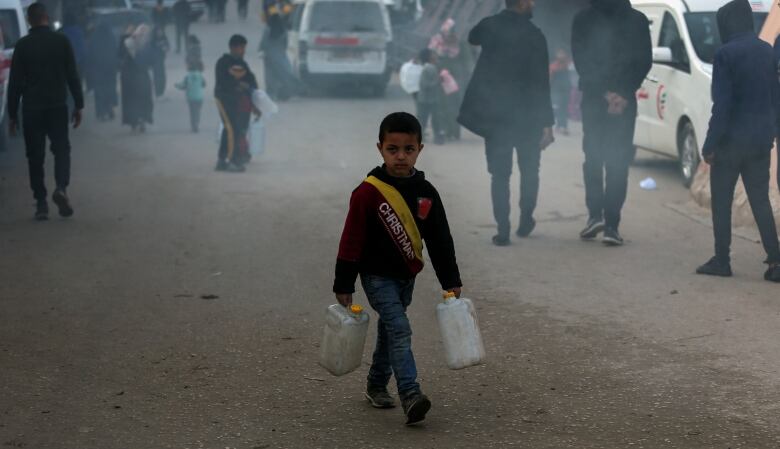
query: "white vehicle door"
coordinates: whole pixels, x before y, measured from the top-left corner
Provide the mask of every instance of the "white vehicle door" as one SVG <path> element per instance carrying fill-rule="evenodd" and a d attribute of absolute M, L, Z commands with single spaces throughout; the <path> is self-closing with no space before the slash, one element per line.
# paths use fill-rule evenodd
<path fill-rule="evenodd" d="M 672 62 L 658 62 L 653 65 L 652 76 L 657 82 L 656 90 L 651 95 L 656 111 L 656 117 L 649 129 L 650 133 L 650 149 L 674 156 L 678 156 L 678 128 L 685 113 L 686 98 L 690 99 L 690 95 L 697 91 L 692 84 L 690 51 L 681 32 L 683 24 L 678 19 L 670 10 L 666 10 L 663 15 L 658 39 L 656 47 L 671 50 Z"/>
<path fill-rule="evenodd" d="M 650 148 L 650 129 L 654 126 L 653 122 L 657 120 L 655 102 L 652 96 L 657 88 L 657 82 L 651 80 L 655 79 L 652 70 L 645 79 L 636 94 L 638 110 L 637 111 L 637 120 L 634 141 L 636 146 L 644 148 Z M 661 23 L 663 16 L 663 9 L 656 7 L 642 7 L 640 11 L 646 15 L 650 23 L 650 28 L 651 38 L 653 43 L 657 42 Z"/>

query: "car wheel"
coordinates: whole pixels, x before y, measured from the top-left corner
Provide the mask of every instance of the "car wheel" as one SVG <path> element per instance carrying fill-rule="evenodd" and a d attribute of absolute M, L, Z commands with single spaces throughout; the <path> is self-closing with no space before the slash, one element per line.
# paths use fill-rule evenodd
<path fill-rule="evenodd" d="M 700 158 L 699 148 L 693 126 L 689 121 L 681 129 L 679 140 L 679 156 L 680 170 L 685 187 L 690 187 L 696 174 L 701 159 Z"/>
<path fill-rule="evenodd" d="M 387 83 L 383 82 L 380 82 L 372 86 L 372 93 L 374 97 L 380 98 L 385 96 L 387 88 Z"/>

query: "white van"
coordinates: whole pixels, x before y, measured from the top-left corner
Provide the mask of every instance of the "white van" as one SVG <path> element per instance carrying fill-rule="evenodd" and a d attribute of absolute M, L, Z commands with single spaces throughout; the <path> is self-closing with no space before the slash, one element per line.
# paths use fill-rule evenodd
<path fill-rule="evenodd" d="M 7 116 L 7 92 L 8 76 L 10 69 L 10 65 L 13 55 L 13 51 L 18 40 L 27 34 L 28 28 L 24 10 L 31 2 L 27 0 L 23 3 L 19 0 L 0 0 L 0 31 L 2 35 L 0 39 L 2 46 L 0 50 L 3 54 L 0 60 L 0 151 L 6 150 L 8 144 L 7 131 L 8 133 Z"/>
<path fill-rule="evenodd" d="M 654 63 L 650 72 L 637 94 L 638 104 L 638 116 L 634 143 L 638 147 L 679 158 L 681 174 L 686 185 L 691 184 L 700 160 L 700 147 L 706 135 L 712 106 L 711 94 L 712 66 L 714 55 L 721 43 L 716 17 L 716 11 L 730 0 L 631 0 L 632 5 L 647 16 L 650 21 Z M 750 0 L 754 13 L 756 33 L 760 31 L 772 6 L 772 0 Z"/>
<path fill-rule="evenodd" d="M 316 87 L 341 84 L 352 84 L 370 87 L 376 95 L 382 95 L 385 91 L 391 75 L 389 56 L 393 38 L 389 14 L 385 0 L 306 0 L 298 3 L 289 40 L 289 52 L 294 70 L 305 84 Z"/>

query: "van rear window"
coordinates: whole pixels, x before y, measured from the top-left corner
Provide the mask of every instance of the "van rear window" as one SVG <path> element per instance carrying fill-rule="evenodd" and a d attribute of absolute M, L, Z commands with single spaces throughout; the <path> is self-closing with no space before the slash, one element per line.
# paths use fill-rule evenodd
<path fill-rule="evenodd" d="M 7 50 L 15 47 L 16 43 L 20 38 L 20 33 L 19 22 L 17 19 L 17 14 L 16 10 L 10 9 L 0 9 L 0 26 L 2 29 L 2 34 L 4 46 Z"/>
<path fill-rule="evenodd" d="M 314 32 L 345 32 L 349 33 L 368 32 L 385 32 L 384 22 L 380 4 L 372 2 L 346 1 L 324 1 L 313 3 L 309 26 L 310 30 Z"/>

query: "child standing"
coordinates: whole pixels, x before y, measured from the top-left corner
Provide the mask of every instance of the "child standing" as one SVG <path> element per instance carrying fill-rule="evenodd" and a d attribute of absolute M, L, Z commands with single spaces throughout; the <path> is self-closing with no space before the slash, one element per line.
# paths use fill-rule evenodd
<path fill-rule="evenodd" d="M 440 145 L 444 143 L 444 132 L 442 124 L 442 113 L 444 94 L 440 72 L 440 70 L 437 65 L 437 57 L 436 53 L 429 49 L 424 49 L 420 53 L 418 58 L 423 66 L 423 68 L 420 79 L 420 89 L 417 98 L 418 113 L 420 118 L 421 126 L 424 133 L 427 128 L 429 117 L 432 123 L 433 135 L 435 144 Z"/>
<path fill-rule="evenodd" d="M 204 68 L 201 62 L 189 64 L 188 72 L 182 82 L 176 84 L 177 88 L 186 92 L 187 100 L 189 105 L 191 129 L 193 133 L 197 133 L 199 130 L 200 117 L 202 106 L 204 99 L 204 94 L 206 83 L 203 73 Z"/>
<path fill-rule="evenodd" d="M 368 177 L 352 194 L 349 211 L 340 244 L 333 290 L 340 304 L 347 306 L 351 304 L 358 274 L 371 307 L 379 314 L 377 343 L 368 377 L 366 397 L 375 408 L 391 408 L 396 404 L 386 389 L 391 377 L 395 375 L 399 394 L 408 424 L 422 422 L 431 406 L 430 400 L 423 394 L 417 381 L 417 370 L 411 347 L 412 330 L 405 311 L 411 302 L 416 275 L 423 269 L 423 239 L 428 246 L 429 255 L 442 288 L 459 296 L 462 287 L 454 247 L 443 204 L 438 193 L 422 172 L 415 169 L 415 163 L 423 148 L 421 125 L 415 117 L 407 113 L 400 112 L 388 115 L 380 125 L 378 150 L 385 163 L 370 172 Z"/>

